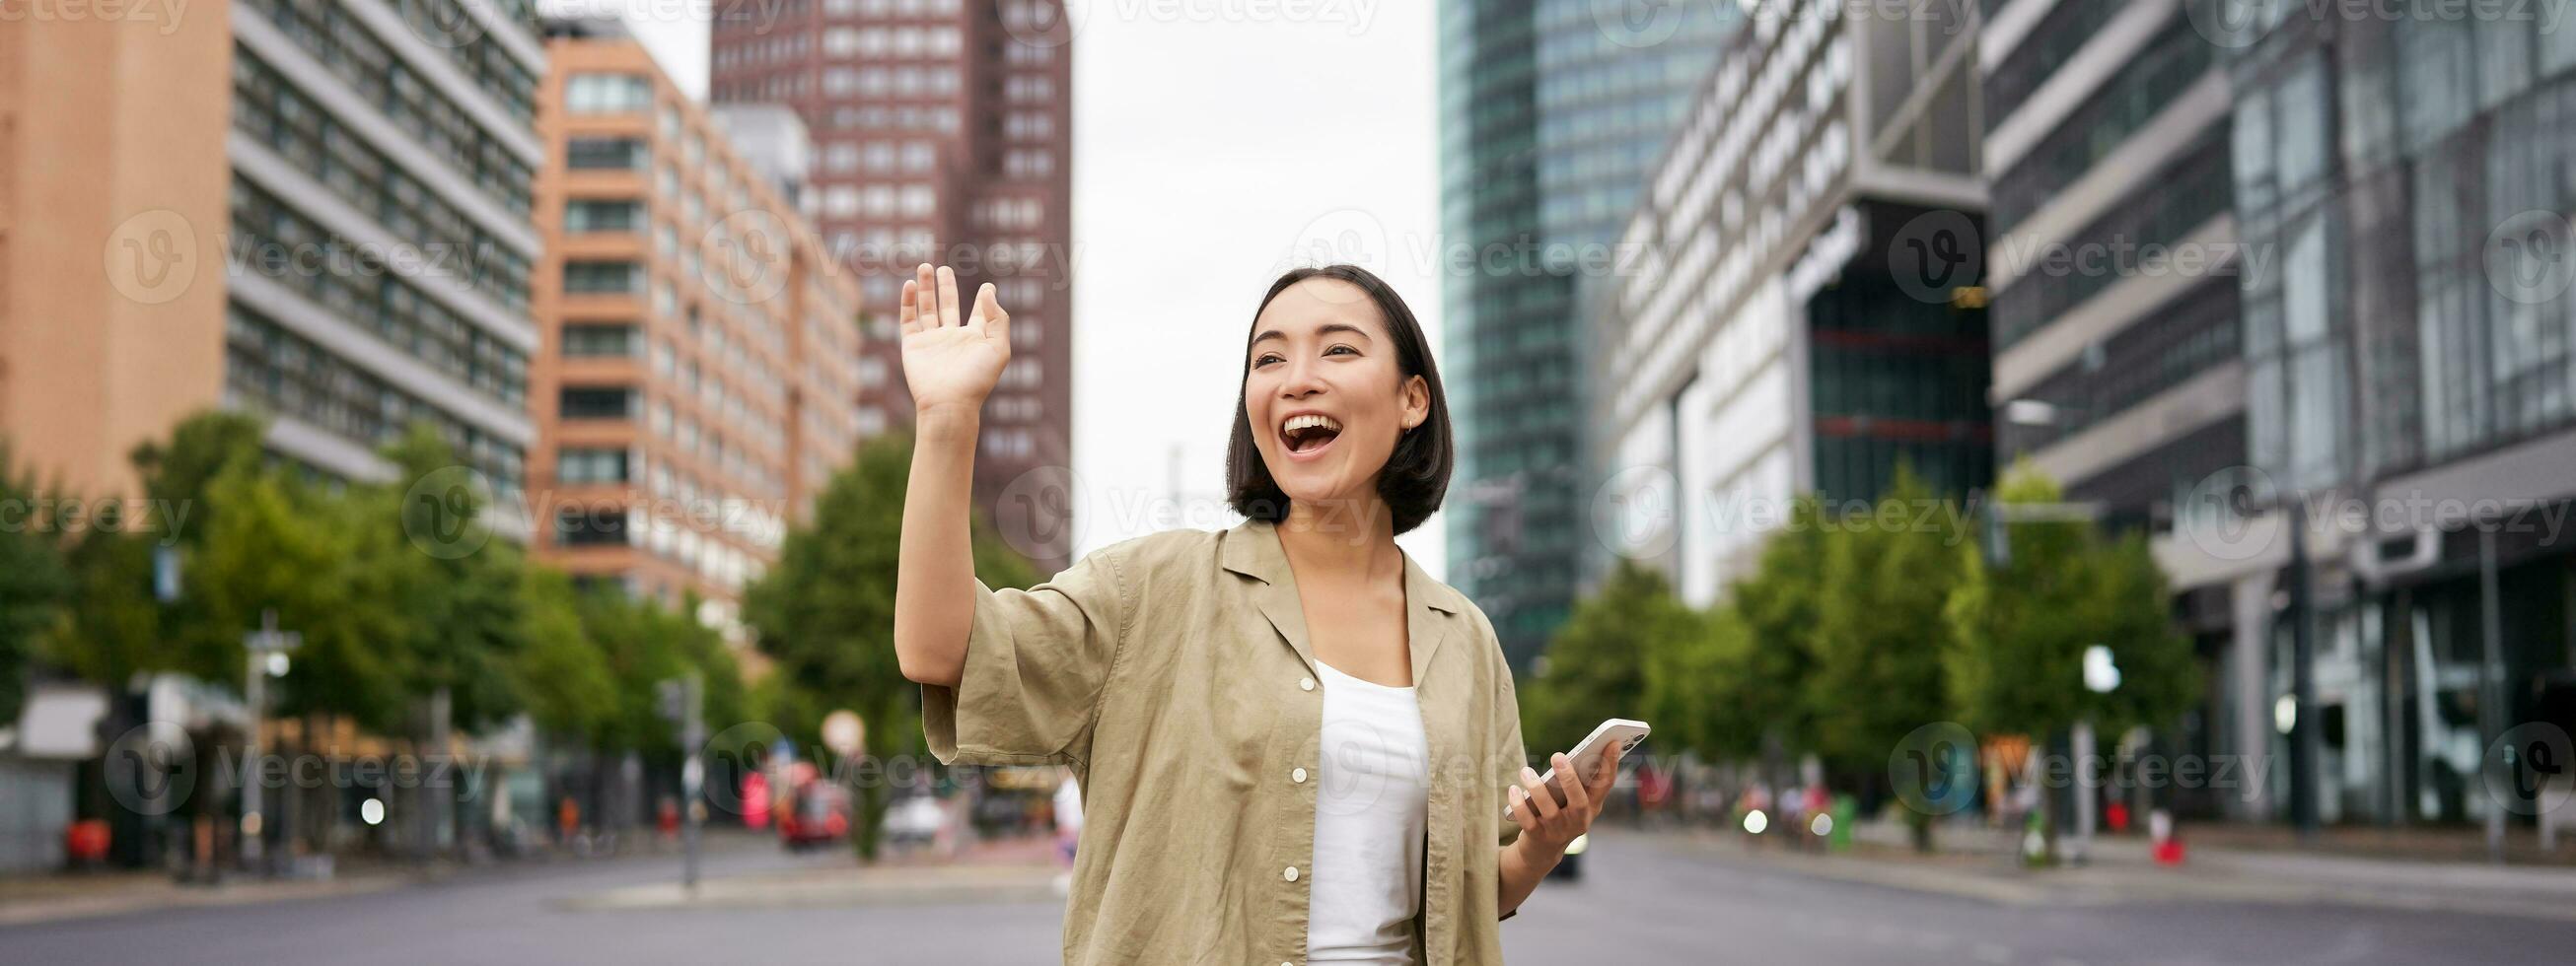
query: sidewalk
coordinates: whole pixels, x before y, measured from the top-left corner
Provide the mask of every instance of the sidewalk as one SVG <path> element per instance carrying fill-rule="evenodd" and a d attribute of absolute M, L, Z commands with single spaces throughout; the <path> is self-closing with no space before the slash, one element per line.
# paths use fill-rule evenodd
<path fill-rule="evenodd" d="M 774 871 L 704 879 L 693 892 L 676 882 L 662 881 L 616 888 L 567 899 L 560 904 L 566 909 L 588 911 L 750 908 L 808 908 L 913 904 L 1035 902 L 1056 900 L 1055 882 L 1062 870 L 1055 862 L 1052 839 L 1034 837 L 986 841 L 944 857 L 926 852 L 894 855 L 874 865 L 851 864 Z"/>
<path fill-rule="evenodd" d="M 240 875 L 213 885 L 182 884 L 163 871 L 118 871 L 75 875 L 0 879 L 0 927 L 171 909 L 223 906 L 367 894 L 401 886 L 420 879 L 417 873 L 378 871 L 339 874 L 329 879 L 259 879 Z"/>
<path fill-rule="evenodd" d="M 1830 855 L 1787 851 L 1771 841 L 1755 848 L 1740 834 L 1709 830 L 1652 833 L 1678 848 L 1809 876 L 1969 898 L 2008 906 L 2072 907 L 2185 902 L 2245 902 L 2301 905 L 2325 904 L 2576 921 L 2576 874 L 2564 868 L 2501 866 L 2482 863 L 2407 860 L 2194 845 L 2185 864 L 2174 868 L 2152 864 L 2143 840 L 2098 839 L 2086 866 L 2026 869 L 2003 855 L 1976 850 L 1923 855 L 1878 841 L 1884 833 L 1869 834 L 1854 851 Z"/>
<path fill-rule="evenodd" d="M 334 871 L 327 878 L 267 878 L 233 871 L 215 884 L 181 883 L 164 870 L 108 870 L 0 877 L 0 928 L 65 920 L 193 908 L 218 907 L 362 895 L 448 879 L 471 872 L 542 867 L 558 863 L 585 863 L 666 857 L 678 854 L 676 845 L 649 838 L 627 852 L 580 858 L 559 851 L 469 864 L 443 859 L 426 863 L 372 856 L 343 856 L 334 860 Z M 709 855 L 744 848 L 775 848 L 768 834 L 713 830 L 704 841 Z"/>

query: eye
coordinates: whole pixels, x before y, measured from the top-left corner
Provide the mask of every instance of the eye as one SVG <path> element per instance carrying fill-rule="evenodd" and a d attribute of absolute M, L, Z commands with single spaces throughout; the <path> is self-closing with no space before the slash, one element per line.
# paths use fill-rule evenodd
<path fill-rule="evenodd" d="M 1255 358 L 1252 363 L 1254 368 L 1262 368 L 1277 362 L 1282 361 L 1282 357 L 1276 352 L 1264 352 Z"/>
<path fill-rule="evenodd" d="M 1337 354 L 1359 355 L 1358 351 L 1353 347 L 1347 344 L 1336 344 L 1327 349 L 1325 354 L 1329 356 Z"/>

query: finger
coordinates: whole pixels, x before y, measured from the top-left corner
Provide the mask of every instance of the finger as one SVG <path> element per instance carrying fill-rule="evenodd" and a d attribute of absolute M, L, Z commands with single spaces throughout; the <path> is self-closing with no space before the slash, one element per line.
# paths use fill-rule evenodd
<path fill-rule="evenodd" d="M 996 287 L 988 282 L 980 286 L 975 311 L 975 315 L 983 320 L 983 332 L 986 337 L 1008 346 L 1009 326 L 1010 321 L 1008 313 L 999 306 Z"/>
<path fill-rule="evenodd" d="M 899 309 L 900 331 L 906 335 L 919 331 L 923 328 L 922 321 L 917 302 L 917 284 L 912 280 L 906 280 L 903 286 Z"/>
<path fill-rule="evenodd" d="M 941 325 L 946 326 L 958 326 L 963 324 L 960 314 L 960 303 L 955 273 L 951 267 L 941 266 L 937 271 Z"/>
<path fill-rule="evenodd" d="M 925 328 L 935 328 L 941 325 L 937 297 L 935 278 L 932 267 L 926 262 L 917 266 L 915 282 L 919 311 L 920 324 Z"/>
<path fill-rule="evenodd" d="M 1554 795 L 1548 791 L 1535 770 L 1525 766 L 1522 771 L 1521 787 L 1528 798 L 1526 807 L 1535 813 L 1535 817 L 1542 820 L 1552 817 L 1558 810 Z"/>
<path fill-rule="evenodd" d="M 1624 754 L 1624 749 L 1614 746 L 1607 754 L 1603 755 L 1596 767 L 1595 774 L 1589 782 L 1591 797 L 1597 802 L 1605 801 L 1608 793 L 1615 784 L 1621 759 Z"/>
<path fill-rule="evenodd" d="M 1528 793 L 1517 785 L 1506 790 L 1511 806 L 1511 817 L 1523 832 L 1534 833 L 1538 830 L 1538 821 L 1528 804 Z"/>
<path fill-rule="evenodd" d="M 1588 815 L 1591 807 L 1591 797 L 1585 781 L 1574 766 L 1569 757 L 1562 753 L 1553 755 L 1552 764 L 1558 776 L 1566 776 L 1573 779 L 1559 781 L 1566 797 L 1565 810 L 1576 815 Z"/>

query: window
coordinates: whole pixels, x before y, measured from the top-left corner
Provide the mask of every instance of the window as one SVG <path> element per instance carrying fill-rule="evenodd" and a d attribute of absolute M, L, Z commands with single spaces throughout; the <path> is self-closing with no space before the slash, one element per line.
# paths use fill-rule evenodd
<path fill-rule="evenodd" d="M 573 233 L 630 232 L 639 230 L 644 222 L 642 204 L 631 200 L 576 199 L 566 202 L 564 225 L 565 231 Z"/>
<path fill-rule="evenodd" d="M 630 324 L 584 324 L 566 326 L 562 331 L 561 353 L 567 357 L 632 357 L 637 355 L 640 344 L 637 327 Z"/>
<path fill-rule="evenodd" d="M 571 485 L 627 482 L 629 478 L 628 451 L 622 448 L 565 448 L 559 452 L 557 464 L 557 478 L 560 483 Z"/>
<path fill-rule="evenodd" d="M 640 264 L 629 261 L 567 261 L 564 267 L 564 289 L 567 294 L 636 294 L 642 290 L 643 274 Z"/>
<path fill-rule="evenodd" d="M 626 545 L 628 541 L 627 516 L 621 508 L 607 507 L 592 509 L 569 508 L 558 511 L 555 521 L 555 539 L 560 546 Z"/>
<path fill-rule="evenodd" d="M 575 114 L 601 114 L 639 112 L 652 109 L 653 93 L 650 81 L 641 75 L 625 74 L 585 73 L 572 75 L 566 79 L 565 99 L 568 111 Z"/>
<path fill-rule="evenodd" d="M 567 167 L 576 170 L 641 170 L 649 166 L 650 152 L 643 140 L 629 138 L 590 138 L 576 137 L 569 140 L 567 147 Z"/>
<path fill-rule="evenodd" d="M 628 419 L 633 415 L 634 390 L 626 387 L 597 387 L 567 386 L 562 389 L 559 398 L 559 417 L 567 420 Z"/>

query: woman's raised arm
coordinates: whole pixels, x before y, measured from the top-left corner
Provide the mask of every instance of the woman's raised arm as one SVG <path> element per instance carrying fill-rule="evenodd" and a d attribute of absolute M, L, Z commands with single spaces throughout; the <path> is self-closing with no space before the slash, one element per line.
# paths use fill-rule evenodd
<path fill-rule="evenodd" d="M 960 302 L 954 270 L 923 264 L 904 286 L 900 311 L 903 371 L 916 407 L 916 436 L 901 528 L 894 622 L 895 647 L 903 676 L 920 684 L 955 687 L 962 677 L 974 615 L 975 585 L 970 539 L 971 480 L 982 403 L 996 384 L 1010 357 L 1009 317 L 998 305 L 992 284 L 982 285 L 970 314 Z"/>

